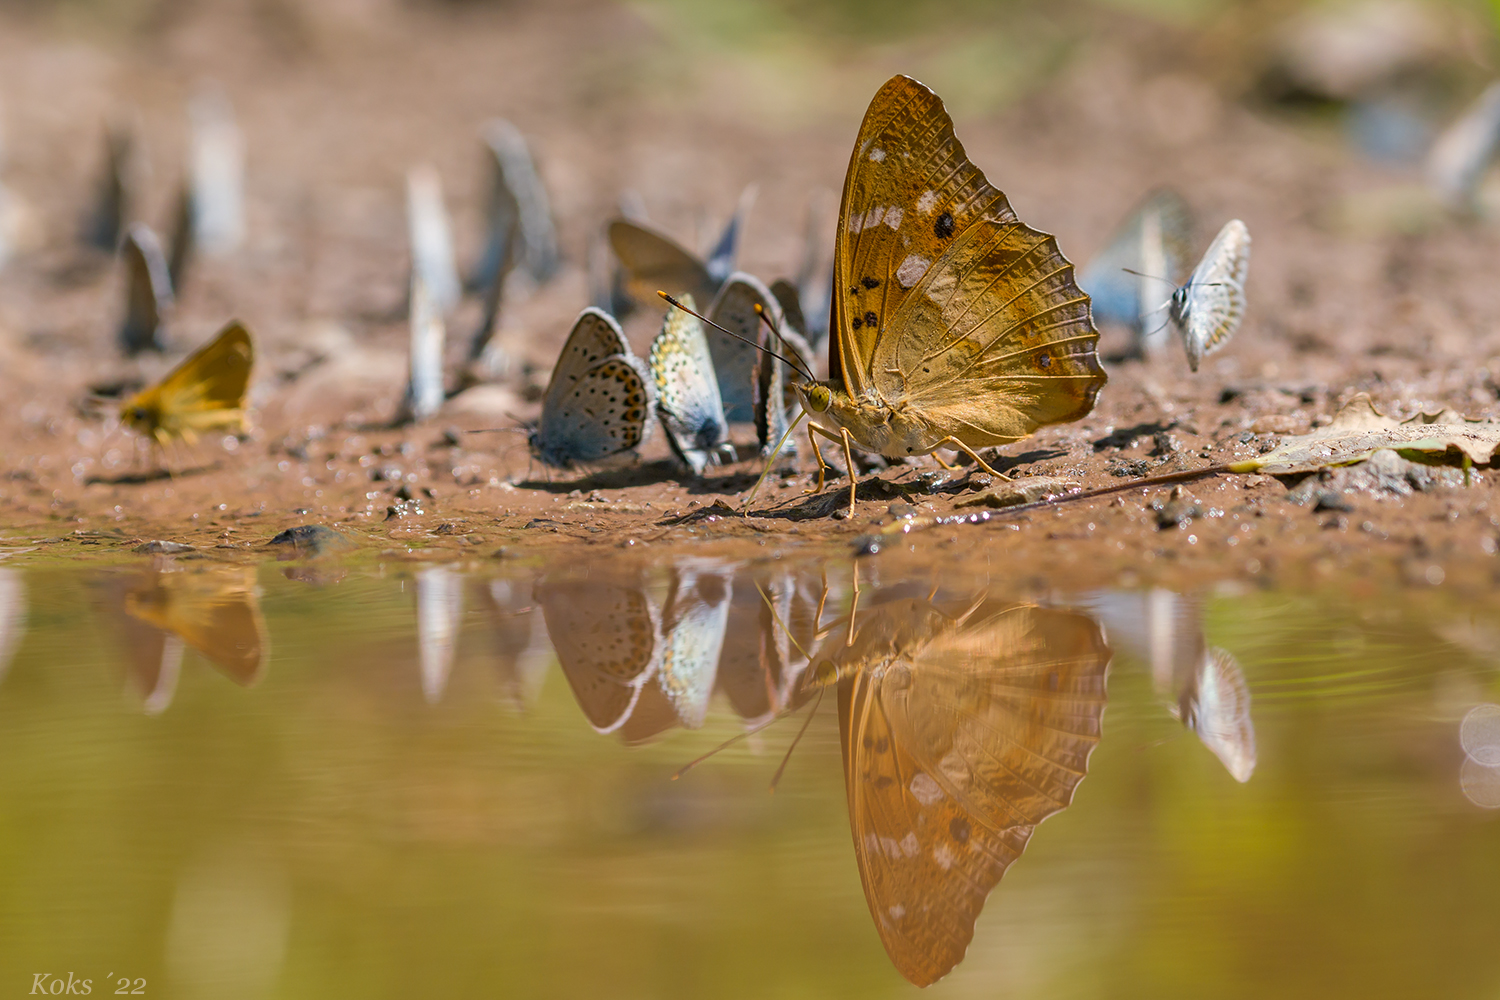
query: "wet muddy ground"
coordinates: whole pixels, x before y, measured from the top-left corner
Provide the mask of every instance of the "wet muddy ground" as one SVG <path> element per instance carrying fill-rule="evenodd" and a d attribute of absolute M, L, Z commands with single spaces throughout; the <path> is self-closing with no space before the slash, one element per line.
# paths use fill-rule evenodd
<path fill-rule="evenodd" d="M 357 549 L 405 558 L 585 558 L 589 548 L 709 546 L 728 556 L 820 546 L 894 553 L 913 548 L 1066 585 L 1236 576 L 1391 585 L 1490 587 L 1500 510 L 1491 511 L 1491 476 L 1410 470 L 1404 491 L 1333 481 L 1314 489 L 1266 476 L 1222 475 L 1187 484 L 1174 506 L 1165 486 L 1019 514 L 974 505 L 984 478 L 942 473 L 931 459 L 864 472 L 856 518 L 838 521 L 847 479 L 810 498 L 811 464 L 771 477 L 745 517 L 738 511 L 761 466 L 742 427 L 743 461 L 694 482 L 674 467 L 658 432 L 638 463 L 581 474 L 550 472 L 529 458 L 522 433 L 467 433 L 531 418 L 553 357 L 586 296 L 584 262 L 622 190 L 638 191 L 655 221 L 691 245 L 726 216 L 745 183 L 760 185 L 740 265 L 770 281 L 798 266 L 808 203 L 838 187 L 867 97 L 893 72 L 958 80 L 927 42 L 852 42 L 839 54 L 697 31 L 671 6 L 544 5 L 425 7 L 353 2 L 305 10 L 290 4 L 185 5 L 169 19 L 120 25 L 0 12 L 0 91 L 5 115 L 6 183 L 29 207 L 31 243 L 0 274 L 0 448 L 2 544 L 29 559 L 118 559 L 155 540 L 192 545 L 191 559 L 262 560 L 274 535 L 299 524 L 329 525 Z M 1248 457 L 1321 423 L 1358 390 L 1398 417 L 1450 407 L 1473 417 L 1497 415 L 1497 228 L 1438 217 L 1398 230 L 1368 207 L 1417 183 L 1414 169 L 1374 165 L 1347 146 L 1338 130 L 1245 101 L 1232 73 L 1176 53 L 1189 31 L 1104 17 L 1054 72 L 1006 103 L 979 101 L 960 86 L 947 95 L 968 151 L 1029 224 L 1053 233 L 1074 262 L 1086 260 L 1146 189 L 1171 183 L 1199 213 L 1199 248 L 1225 218 L 1244 218 L 1254 236 L 1248 319 L 1232 345 L 1193 375 L 1176 346 L 1158 359 L 1108 363 L 1110 381 L 1088 419 L 1043 431 L 991 460 L 1011 476 L 1058 476 L 1091 488 Z M 152 166 L 139 216 L 164 227 L 182 156 L 185 99 L 204 78 L 218 82 L 233 100 L 248 142 L 248 245 L 232 257 L 196 261 L 168 335 L 183 352 L 238 315 L 259 337 L 249 439 L 169 449 L 164 464 L 118 425 L 96 392 L 157 378 L 180 355 L 125 362 L 113 344 L 123 295 L 117 266 L 78 247 L 75 234 L 100 165 L 103 121 L 137 114 Z M 500 336 L 515 362 L 509 381 L 454 396 L 436 420 L 392 429 L 406 374 L 404 171 L 421 162 L 441 170 L 463 262 L 479 253 L 484 179 L 477 128 L 496 114 L 511 118 L 530 139 L 552 198 L 567 265 L 549 286 L 510 296 Z M 469 301 L 448 322 L 453 367 L 480 311 Z M 639 315 L 626 330 L 640 353 L 654 331 L 655 318 Z M 1106 330 L 1102 353 L 1118 354 L 1124 335 Z"/>

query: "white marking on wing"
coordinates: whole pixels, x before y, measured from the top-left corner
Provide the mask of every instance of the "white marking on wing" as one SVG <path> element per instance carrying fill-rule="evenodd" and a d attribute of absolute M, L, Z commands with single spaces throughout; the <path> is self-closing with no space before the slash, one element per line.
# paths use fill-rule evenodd
<path fill-rule="evenodd" d="M 908 785 L 912 795 L 924 806 L 932 806 L 943 798 L 944 794 L 936 781 L 929 774 L 918 772 Z"/>
<path fill-rule="evenodd" d="M 917 202 L 917 209 L 920 214 L 930 214 L 937 202 L 937 195 L 935 191 L 929 189 L 920 196 Z"/>
<path fill-rule="evenodd" d="M 896 270 L 896 278 L 903 288 L 910 288 L 919 281 L 931 265 L 931 260 L 922 256 L 913 254 L 906 257 Z"/>
<path fill-rule="evenodd" d="M 888 911 L 894 920 L 901 920 L 906 912 L 904 906 L 900 904 L 897 904 L 890 907 Z"/>
<path fill-rule="evenodd" d="M 945 871 L 950 869 L 955 859 L 955 855 L 951 847 L 946 843 L 940 843 L 933 848 L 933 854 L 934 860 L 939 867 Z"/>
<path fill-rule="evenodd" d="M 884 161 L 886 154 L 883 149 L 876 148 L 872 150 L 869 155 L 869 160 L 873 162 L 880 163 Z"/>
<path fill-rule="evenodd" d="M 902 209 L 898 206 L 891 206 L 887 212 L 884 221 L 885 225 L 894 230 L 899 228 L 904 214 Z"/>
<path fill-rule="evenodd" d="M 914 833 L 910 832 L 901 840 L 899 845 L 902 852 L 906 857 L 915 857 L 920 851 L 920 845 Z"/>

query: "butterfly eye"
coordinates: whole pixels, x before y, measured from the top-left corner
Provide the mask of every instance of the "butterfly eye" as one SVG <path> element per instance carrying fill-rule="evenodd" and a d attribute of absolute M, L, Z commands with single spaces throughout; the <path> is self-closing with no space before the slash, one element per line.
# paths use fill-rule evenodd
<path fill-rule="evenodd" d="M 130 415 L 132 420 L 138 422 L 145 422 L 149 416 L 148 412 L 145 408 L 137 406 L 131 410 Z"/>
<path fill-rule="evenodd" d="M 807 400 L 813 410 L 820 413 L 826 411 L 831 404 L 831 391 L 824 385 L 814 385 L 807 390 Z"/>

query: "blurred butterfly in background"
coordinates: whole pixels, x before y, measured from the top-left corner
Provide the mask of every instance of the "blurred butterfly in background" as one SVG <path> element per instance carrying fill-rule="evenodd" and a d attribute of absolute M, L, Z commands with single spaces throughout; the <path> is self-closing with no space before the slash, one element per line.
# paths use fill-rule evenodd
<path fill-rule="evenodd" d="M 482 321 L 469 341 L 465 378 L 475 381 L 489 380 L 504 375 L 510 360 L 494 341 L 508 280 L 517 268 L 538 287 L 552 280 L 561 261 L 547 192 L 540 179 L 524 136 L 509 121 L 494 119 L 484 126 L 483 137 L 491 167 L 490 197 L 486 213 L 487 236 L 484 250 L 468 281 L 468 289 L 479 293 L 483 301 Z"/>
<path fill-rule="evenodd" d="M 560 354 L 543 397 L 541 414 L 528 439 L 532 452 L 542 463 L 559 468 L 570 468 L 579 462 L 594 462 L 636 449 L 647 437 L 656 395 L 650 371 L 640 359 L 634 356 L 617 322 L 604 311 L 590 307 L 581 311 Z"/>
<path fill-rule="evenodd" d="M 987 896 L 1027 845 L 1039 823 L 1069 806 L 1101 734 L 1106 672 L 1111 654 L 1096 623 L 1085 616 L 1028 605 L 1010 605 L 981 597 L 958 610 L 921 599 L 897 598 L 854 614 L 850 628 L 834 627 L 803 676 L 805 684 L 837 683 L 839 724 L 850 820 L 860 877 L 878 933 L 894 965 L 909 981 L 924 987 L 944 976 L 963 958 Z"/>
<path fill-rule="evenodd" d="M 1425 167 L 1429 184 L 1450 208 L 1460 212 L 1475 213 L 1480 209 L 1479 198 L 1481 183 L 1500 146 L 1500 83 L 1493 83 L 1435 140 L 1429 152 Z"/>
<path fill-rule="evenodd" d="M 194 445 L 199 434 L 217 430 L 241 435 L 247 429 L 245 399 L 254 360 L 254 351 L 250 333 L 239 321 L 231 321 L 209 342 L 183 360 L 156 385 L 142 391 L 122 404 L 119 411 L 123 424 L 163 446 L 174 438 Z"/>
<path fill-rule="evenodd" d="M 120 247 L 120 255 L 126 270 L 126 310 L 118 335 L 121 347 L 127 355 L 134 355 L 146 350 L 161 351 L 165 349 L 165 321 L 175 302 L 168 260 L 154 231 L 142 222 L 130 226 Z"/>
<path fill-rule="evenodd" d="M 910 77 L 896 76 L 876 93 L 861 125 L 847 171 L 835 241 L 835 278 L 827 380 L 798 387 L 815 432 L 843 445 L 851 469 L 853 445 L 891 457 L 931 454 L 941 447 L 965 452 L 990 471 L 975 449 L 1015 442 L 1047 424 L 1076 420 L 1089 412 L 1106 379 L 1096 352 L 1098 336 L 1090 318 L 1089 299 L 1074 283 L 1072 268 L 1052 237 L 1022 225 L 1004 197 L 968 159 L 938 96 Z M 850 514 L 854 509 L 856 477 L 850 476 Z"/>
<path fill-rule="evenodd" d="M 1181 282 L 1190 262 L 1194 221 L 1190 208 L 1175 191 L 1160 188 L 1147 196 L 1117 228 L 1103 250 L 1077 272 L 1078 285 L 1091 297 L 1094 322 L 1122 325 L 1132 330 L 1132 356 L 1154 353 L 1170 339 L 1161 317 L 1164 285 L 1175 287 Z"/>
<path fill-rule="evenodd" d="M 133 117 L 117 121 L 107 126 L 104 136 L 104 160 L 94 199 L 83 220 L 81 235 L 84 243 L 113 254 L 119 246 L 128 221 L 138 202 L 143 164 L 138 142 L 139 122 Z"/>
<path fill-rule="evenodd" d="M 666 432 L 672 451 L 696 475 L 702 475 L 708 465 L 736 460 L 703 323 L 689 312 L 675 307 L 669 309 L 650 350 L 650 372 L 655 384 L 657 413 Z M 696 309 L 691 294 L 679 299 L 687 309 Z"/>
<path fill-rule="evenodd" d="M 485 248 L 469 282 L 471 289 L 484 290 L 498 278 L 503 279 L 508 260 L 523 269 L 538 286 L 546 283 L 556 272 L 561 260 L 549 200 L 524 136 L 513 124 L 503 119 L 494 119 L 484 125 L 482 133 L 491 166 L 491 186 L 487 217 L 487 238 Z"/>
<path fill-rule="evenodd" d="M 819 188 L 810 200 L 807 211 L 804 238 L 804 255 L 795 281 L 780 278 L 771 285 L 771 291 L 781 306 L 787 324 L 807 341 L 812 350 L 809 359 L 822 349 L 828 335 L 829 304 L 833 278 L 830 255 L 823 241 L 823 234 L 826 230 L 824 216 L 833 214 L 831 205 L 825 213 L 824 202 L 832 200 L 831 192 Z"/>
<path fill-rule="evenodd" d="M 397 423 L 425 420 L 437 413 L 444 403 L 445 395 L 443 367 L 446 343 L 446 326 L 440 308 L 427 287 L 420 271 L 413 270 L 410 281 L 409 306 L 409 378 L 397 416 Z"/>
<path fill-rule="evenodd" d="M 428 166 L 411 168 L 407 173 L 406 196 L 407 217 L 411 272 L 420 278 L 440 315 L 449 314 L 458 303 L 462 293 L 454 252 L 451 223 L 444 202 L 441 180 L 436 170 Z"/>
<path fill-rule="evenodd" d="M 752 184 L 742 192 L 736 211 L 705 258 L 701 258 L 643 220 L 622 218 L 612 221 L 607 228 L 607 238 L 624 272 L 624 290 L 632 304 L 658 301 L 656 291 L 687 292 L 700 302 L 711 302 L 722 284 L 734 270 L 739 245 L 747 218 L 757 191 Z"/>
<path fill-rule="evenodd" d="M 1247 303 L 1244 287 L 1248 269 L 1251 240 L 1248 229 L 1242 221 L 1235 219 L 1225 224 L 1186 283 L 1176 290 L 1170 299 L 1169 316 L 1171 324 L 1181 336 L 1191 369 L 1196 372 L 1204 356 L 1224 346 L 1233 336 L 1242 322 Z"/>
<path fill-rule="evenodd" d="M 594 729 L 602 733 L 618 732 L 627 743 L 638 743 L 675 726 L 698 728 L 705 718 L 722 651 L 732 588 L 732 571 L 714 560 L 686 559 L 672 567 L 666 597 L 658 597 L 641 574 L 611 579 L 542 579 L 534 588 L 557 658 L 582 711 Z"/>

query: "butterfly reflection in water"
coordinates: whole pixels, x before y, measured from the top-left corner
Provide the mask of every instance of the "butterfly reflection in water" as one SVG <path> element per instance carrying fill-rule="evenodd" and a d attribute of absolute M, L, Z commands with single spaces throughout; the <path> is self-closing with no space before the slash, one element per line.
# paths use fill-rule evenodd
<path fill-rule="evenodd" d="M 193 650 L 236 684 L 249 687 L 262 677 L 269 652 L 269 640 L 259 604 L 253 568 L 226 568 L 110 576 L 99 582 L 97 593 L 103 608 L 114 618 L 131 685 L 137 690 L 147 714 L 164 712 L 173 699 L 185 647 Z"/>
<path fill-rule="evenodd" d="M 664 586 L 642 574 L 611 579 L 542 579 L 533 588 L 564 675 L 590 724 L 601 733 L 618 732 L 627 743 L 638 743 L 677 725 L 695 729 L 703 723 L 714 687 L 728 619 L 733 571 L 713 560 L 689 559 L 677 562 Z"/>
<path fill-rule="evenodd" d="M 837 683 L 840 732 L 850 819 L 859 872 L 878 933 L 898 971 L 923 987 L 946 975 L 964 956 L 986 897 L 1027 845 L 1037 824 L 1070 804 L 1100 735 L 1110 652 L 1096 623 L 1082 615 L 979 597 L 962 607 L 903 597 L 857 613 L 851 627 L 838 626 L 814 654 L 805 684 Z"/>

